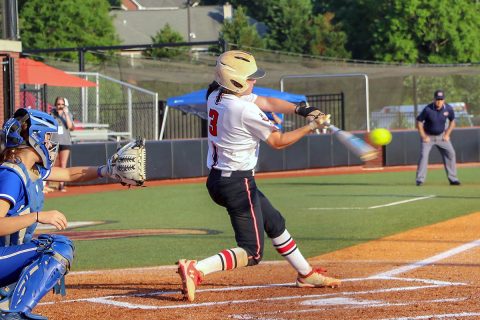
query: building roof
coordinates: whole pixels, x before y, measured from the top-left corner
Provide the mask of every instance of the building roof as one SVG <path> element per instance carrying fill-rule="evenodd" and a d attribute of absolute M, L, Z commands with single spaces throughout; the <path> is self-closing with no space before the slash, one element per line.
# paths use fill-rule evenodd
<path fill-rule="evenodd" d="M 188 1 L 186 0 L 137 0 L 133 1 L 135 2 L 139 5 L 139 9 L 149 9 L 168 8 L 178 8 L 185 7 Z"/>
<path fill-rule="evenodd" d="M 189 28 L 188 17 L 190 14 L 190 41 L 217 41 L 223 22 L 223 6 L 196 6 L 196 7 L 167 10 L 147 10 L 125 11 L 112 11 L 111 14 L 114 15 L 114 25 L 123 45 L 138 44 L 148 44 L 152 43 L 151 38 L 164 27 L 167 23 L 176 31 L 181 34 L 185 41 L 189 42 Z"/>

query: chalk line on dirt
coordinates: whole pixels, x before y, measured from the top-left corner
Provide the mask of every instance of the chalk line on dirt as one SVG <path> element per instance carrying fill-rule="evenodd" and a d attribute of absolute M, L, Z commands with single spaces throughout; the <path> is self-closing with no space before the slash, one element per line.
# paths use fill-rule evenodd
<path fill-rule="evenodd" d="M 395 269 L 374 275 L 369 278 L 378 278 L 378 277 L 382 278 L 395 276 L 418 268 L 430 265 L 438 261 L 442 260 L 471 249 L 480 246 L 480 239 L 473 241 L 454 248 L 423 260 L 412 263 Z"/>
<path fill-rule="evenodd" d="M 313 207 L 307 209 L 309 210 L 362 210 L 375 209 L 392 206 L 403 204 L 416 201 L 429 199 L 437 196 L 433 195 L 427 195 L 429 196 L 417 197 L 400 201 L 393 202 L 380 205 L 365 207 Z"/>

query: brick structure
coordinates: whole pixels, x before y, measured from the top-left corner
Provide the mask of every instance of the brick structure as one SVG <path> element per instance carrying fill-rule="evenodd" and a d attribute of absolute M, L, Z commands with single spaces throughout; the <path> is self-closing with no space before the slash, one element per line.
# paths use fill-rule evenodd
<path fill-rule="evenodd" d="M 14 73 L 14 77 L 15 85 L 14 83 L 15 93 L 15 110 L 18 106 L 20 101 L 19 64 L 19 59 L 22 48 L 21 42 L 18 41 L 0 40 L 0 56 L 4 62 L 7 57 L 7 55 L 15 59 Z M 0 112 L 0 124 L 3 124 L 5 120 L 4 117 L 6 107 L 5 102 L 4 88 L 5 86 L 4 81 L 3 72 L 0 72 L 0 106 L 2 106 L 2 110 Z"/>
<path fill-rule="evenodd" d="M 385 147 L 381 146 L 374 146 L 377 150 L 379 154 L 379 156 L 375 159 L 368 161 L 367 161 L 363 164 L 364 168 L 380 168 L 384 166 Z M 369 134 L 367 133 L 369 132 L 365 133 L 364 140 L 368 143 L 372 145 L 369 139 Z"/>

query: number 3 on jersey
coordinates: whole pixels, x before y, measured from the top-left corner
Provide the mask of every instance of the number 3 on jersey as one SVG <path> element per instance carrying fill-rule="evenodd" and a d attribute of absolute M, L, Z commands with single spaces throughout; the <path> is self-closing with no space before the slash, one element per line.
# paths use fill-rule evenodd
<path fill-rule="evenodd" d="M 217 126 L 218 118 L 219 114 L 217 110 L 213 109 L 210 109 L 209 112 L 209 119 L 210 117 L 209 124 L 209 133 L 213 136 L 217 136 Z"/>

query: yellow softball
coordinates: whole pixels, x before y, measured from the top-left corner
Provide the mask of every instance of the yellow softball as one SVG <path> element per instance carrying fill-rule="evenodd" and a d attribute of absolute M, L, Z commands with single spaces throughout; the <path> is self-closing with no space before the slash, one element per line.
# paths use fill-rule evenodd
<path fill-rule="evenodd" d="M 386 145 L 390 143 L 392 139 L 392 135 L 390 131 L 384 128 L 378 128 L 373 130 L 372 130 L 369 135 L 369 139 L 371 143 L 378 146 L 382 146 Z"/>

